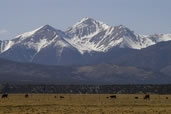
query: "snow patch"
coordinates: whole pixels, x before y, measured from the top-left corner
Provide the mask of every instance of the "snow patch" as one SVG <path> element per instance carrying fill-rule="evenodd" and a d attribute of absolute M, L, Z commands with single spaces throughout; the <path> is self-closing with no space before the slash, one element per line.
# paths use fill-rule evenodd
<path fill-rule="evenodd" d="M 22 40 L 28 37 L 30 37 L 36 33 L 36 32 L 42 28 L 44 27 L 42 26 L 30 32 L 26 32 L 15 37 L 16 38 L 21 38 Z"/>
<path fill-rule="evenodd" d="M 57 41 L 56 42 L 54 46 L 67 47 L 71 46 L 65 42 L 61 40 L 59 40 Z"/>
<path fill-rule="evenodd" d="M 32 41 L 24 43 L 24 45 L 26 45 L 30 48 L 32 48 L 36 50 L 38 52 L 48 43 L 47 39 L 40 39 L 40 41 L 35 43 L 36 42 L 30 42 Z"/>
<path fill-rule="evenodd" d="M 171 39 L 171 34 L 163 34 L 159 35 L 162 37 L 159 38 L 159 42 L 162 41 L 170 41 Z"/>
<path fill-rule="evenodd" d="M 6 51 L 14 45 L 14 42 L 9 40 L 5 40 L 7 41 L 2 41 L 1 46 L 0 54 L 1 53 L 2 53 Z"/>

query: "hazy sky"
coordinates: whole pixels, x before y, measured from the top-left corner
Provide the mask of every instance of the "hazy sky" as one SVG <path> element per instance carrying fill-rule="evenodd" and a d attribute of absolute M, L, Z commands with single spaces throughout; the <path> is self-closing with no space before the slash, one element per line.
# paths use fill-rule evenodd
<path fill-rule="evenodd" d="M 105 22 L 105 23 L 113 26 L 122 24 L 128 27 L 133 30 L 137 33 L 142 34 L 165 33 L 171 33 L 171 0 L 0 0 L 0 40 L 7 39 L 12 39 L 17 35 L 34 29 L 46 24 L 48 24 L 58 29 L 65 30 L 70 26 L 71 26 L 84 17 L 89 17 Z"/>

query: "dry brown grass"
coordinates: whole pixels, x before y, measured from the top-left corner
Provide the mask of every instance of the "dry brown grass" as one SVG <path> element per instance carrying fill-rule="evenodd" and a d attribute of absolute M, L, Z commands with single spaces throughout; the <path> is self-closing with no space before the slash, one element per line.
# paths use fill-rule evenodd
<path fill-rule="evenodd" d="M 151 95 L 151 96 L 150 100 L 145 100 L 143 99 L 144 95 L 115 95 L 118 97 L 115 99 L 107 99 L 106 97 L 111 96 L 107 94 L 101 95 L 103 94 L 86 94 L 82 95 L 76 94 L 75 95 L 71 94 L 31 94 L 30 93 L 29 98 L 25 98 L 24 94 L 10 94 L 8 98 L 6 99 L 1 99 L 0 97 L 0 114 L 171 114 L 171 95 Z M 64 96 L 64 98 L 60 98 L 60 96 Z M 137 98 L 139 99 L 135 99 L 135 96 L 139 97 Z M 168 97 L 168 99 L 165 98 Z"/>

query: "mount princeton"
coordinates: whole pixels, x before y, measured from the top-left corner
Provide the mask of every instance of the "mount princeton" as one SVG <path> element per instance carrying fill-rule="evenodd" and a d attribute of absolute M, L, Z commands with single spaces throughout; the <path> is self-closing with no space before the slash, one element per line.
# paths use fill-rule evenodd
<path fill-rule="evenodd" d="M 11 60 L 21 62 L 29 62 L 41 64 L 54 65 L 77 65 L 92 64 L 105 63 L 106 60 L 101 58 L 105 58 L 105 55 L 112 54 L 112 60 L 114 56 L 120 56 L 121 52 L 124 49 L 130 50 L 123 53 L 129 52 L 131 50 L 141 50 L 150 46 L 158 43 L 163 41 L 167 41 L 171 40 L 171 34 L 166 34 L 144 35 L 140 35 L 135 33 L 131 30 L 123 25 L 116 26 L 112 26 L 102 23 L 104 22 L 97 21 L 91 18 L 84 18 L 75 24 L 67 30 L 65 31 L 58 30 L 48 25 L 43 26 L 35 30 L 16 36 L 13 40 L 0 41 L 0 57 Z M 121 50 L 121 51 L 111 51 L 113 50 Z"/>
<path fill-rule="evenodd" d="M 0 76 L 0 80 L 19 82 L 49 83 L 72 84 L 115 84 L 130 83 L 143 84 L 150 83 L 148 84 L 156 83 L 154 84 L 171 83 L 171 34 L 140 35 L 122 25 L 116 26 L 111 26 L 91 18 L 84 18 L 65 31 L 58 30 L 49 25 L 43 26 L 30 32 L 27 32 L 17 36 L 11 40 L 0 41 Z"/>

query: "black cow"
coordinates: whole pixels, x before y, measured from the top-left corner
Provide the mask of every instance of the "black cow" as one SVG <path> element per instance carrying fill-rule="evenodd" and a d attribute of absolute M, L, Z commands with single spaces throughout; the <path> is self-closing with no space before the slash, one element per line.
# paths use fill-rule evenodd
<path fill-rule="evenodd" d="M 144 96 L 145 101 L 146 100 L 150 100 L 150 95 L 148 94 Z"/>
<path fill-rule="evenodd" d="M 140 97 L 135 97 L 135 99 L 138 99 Z"/>
<path fill-rule="evenodd" d="M 60 96 L 61 99 L 65 97 L 64 96 Z"/>
<path fill-rule="evenodd" d="M 111 95 L 110 98 L 112 99 L 116 99 L 116 95 Z"/>
<path fill-rule="evenodd" d="M 8 94 L 6 93 L 4 94 L 2 94 L 1 98 L 8 98 Z"/>
<path fill-rule="evenodd" d="M 28 98 L 30 96 L 27 94 L 25 94 L 25 98 Z"/>

